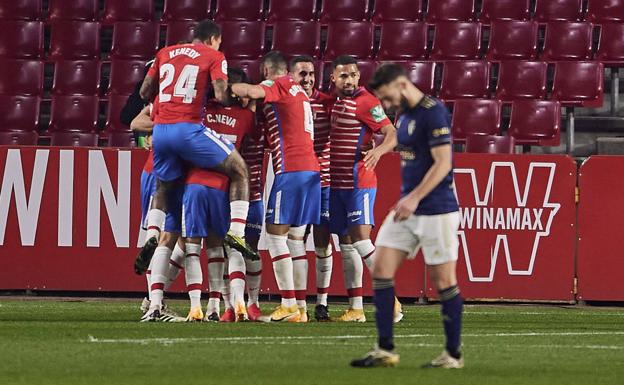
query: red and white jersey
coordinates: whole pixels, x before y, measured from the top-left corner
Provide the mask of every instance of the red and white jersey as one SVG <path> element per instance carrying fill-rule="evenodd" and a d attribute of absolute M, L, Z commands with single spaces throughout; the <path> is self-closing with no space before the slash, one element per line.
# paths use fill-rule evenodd
<path fill-rule="evenodd" d="M 377 181 L 375 172 L 365 167 L 361 151 L 361 145 L 370 142 L 373 134 L 379 131 L 382 127 L 391 124 L 384 111 L 379 100 L 363 87 L 359 87 L 352 96 L 337 99 L 332 108 L 331 117 L 330 169 L 331 177 L 331 187 L 337 189 L 370 188 L 377 188 Z"/>
<path fill-rule="evenodd" d="M 314 124 L 314 150 L 319 162 L 321 177 L 321 187 L 330 187 L 330 116 L 332 105 L 336 99 L 315 89 L 314 92 L 310 98 L 310 102 L 313 114 Z"/>
<path fill-rule="evenodd" d="M 264 99 L 265 104 L 263 108 L 267 124 L 265 135 L 272 158 L 274 172 L 278 174 L 283 172 L 304 171 L 314 171 L 319 172 L 319 162 L 314 152 L 313 137 L 314 133 L 313 116 L 308 96 L 300 85 L 293 80 L 291 76 L 286 75 L 275 80 L 266 80 L 260 85 L 264 90 L 266 95 Z"/>
<path fill-rule="evenodd" d="M 265 147 L 264 142 L 264 136 L 260 138 L 255 138 L 249 137 L 242 146 L 241 154 L 248 166 L 249 170 L 249 189 L 250 187 L 249 198 L 250 202 L 262 200 L 263 185 L 262 180 L 262 174 L 264 158 L 264 151 Z"/>
<path fill-rule="evenodd" d="M 248 109 L 239 106 L 225 107 L 215 102 L 209 102 L 206 106 L 205 110 L 204 125 L 210 128 L 221 135 L 232 143 L 239 151 L 245 137 L 259 138 L 260 134 L 256 131 L 255 118 L 254 113 Z M 229 191 L 229 179 L 226 175 L 216 171 L 197 168 L 192 168 L 187 172 L 186 184 L 199 184 L 224 191 Z"/>
<path fill-rule="evenodd" d="M 227 63 L 223 54 L 203 44 L 194 44 L 190 43 L 165 47 L 158 52 L 154 61 L 148 72 L 148 76 L 159 79 L 159 91 L 156 110 L 155 123 L 168 124 L 182 122 L 200 123 L 202 110 L 206 102 L 207 89 L 210 82 L 219 79 L 227 80 Z"/>

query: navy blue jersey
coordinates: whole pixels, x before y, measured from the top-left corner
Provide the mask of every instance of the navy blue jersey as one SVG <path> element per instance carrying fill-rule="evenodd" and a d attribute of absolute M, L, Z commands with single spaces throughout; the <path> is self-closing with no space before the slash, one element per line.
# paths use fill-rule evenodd
<path fill-rule="evenodd" d="M 398 117 L 397 130 L 399 146 L 402 161 L 401 165 L 402 183 L 401 195 L 405 196 L 420 184 L 426 174 L 433 164 L 433 159 L 431 153 L 432 148 L 441 145 L 452 143 L 450 130 L 451 122 L 449 111 L 439 100 L 426 95 L 417 106 L 406 111 Z M 415 214 L 420 215 L 435 215 L 458 211 L 458 205 L 454 190 L 452 169 L 440 183 L 425 197 L 421 200 Z"/>

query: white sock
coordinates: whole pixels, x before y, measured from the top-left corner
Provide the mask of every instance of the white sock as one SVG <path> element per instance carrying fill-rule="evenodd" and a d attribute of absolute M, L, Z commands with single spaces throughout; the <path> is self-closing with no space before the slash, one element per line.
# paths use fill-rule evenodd
<path fill-rule="evenodd" d="M 148 299 L 152 300 L 151 299 L 151 270 L 153 261 L 153 257 L 151 261 L 150 259 L 150 263 L 147 270 L 146 271 L 145 275 L 147 283 L 147 287 Z"/>
<path fill-rule="evenodd" d="M 165 290 L 168 290 L 169 288 L 177 278 L 179 276 L 180 272 L 184 265 L 185 261 L 185 251 L 176 243 L 173 251 L 169 261 L 169 267 L 167 275 L 168 279 L 165 285 Z"/>
<path fill-rule="evenodd" d="M 371 273 L 373 268 L 375 247 L 370 239 L 366 239 L 353 243 L 353 247 L 355 248 L 362 259 Z"/>
<path fill-rule="evenodd" d="M 216 298 L 210 297 L 208 303 L 207 310 L 207 314 L 210 314 L 215 313 L 218 315 L 220 314 L 220 310 L 219 308 L 220 302 L 220 298 Z"/>
<path fill-rule="evenodd" d="M 235 308 L 238 306 L 244 306 L 245 277 L 246 269 L 245 260 L 240 252 L 230 248 L 228 248 L 228 273 L 230 281 L 230 299 Z"/>
<path fill-rule="evenodd" d="M 201 246 L 200 244 L 186 243 L 186 257 L 184 263 L 186 284 L 191 304 L 191 308 L 201 307 L 201 292 L 203 280 L 200 258 Z"/>
<path fill-rule="evenodd" d="M 273 269 L 278 287 L 281 293 L 281 301 L 282 305 L 288 307 L 296 305 L 294 286 L 293 265 L 292 259 L 289 253 L 287 239 L 287 235 L 281 235 L 267 234 L 266 240 L 270 256 L 272 260 Z"/>
<path fill-rule="evenodd" d="M 158 240 L 166 218 L 166 213 L 161 210 L 157 209 L 150 209 L 147 214 L 147 222 L 146 241 L 152 238 L 156 238 Z"/>
<path fill-rule="evenodd" d="M 230 216 L 231 220 L 230 227 L 229 231 L 235 235 L 241 237 L 245 235 L 246 220 L 248 215 L 249 205 L 248 201 L 237 200 L 230 202 Z"/>
<path fill-rule="evenodd" d="M 261 260 L 253 261 L 249 259 L 245 259 L 246 267 L 246 280 L 248 299 L 247 305 L 248 307 L 254 304 L 259 307 L 259 303 L 258 303 L 262 269 L 262 264 Z"/>
<path fill-rule="evenodd" d="M 151 280 L 151 294 L 150 296 L 151 300 L 150 309 L 160 309 L 162 306 L 163 292 L 165 283 L 167 280 L 167 274 L 169 267 L 169 259 L 173 251 L 164 246 L 160 246 L 155 249 L 152 259 Z"/>
<path fill-rule="evenodd" d="M 362 285 L 363 265 L 362 260 L 359 254 L 351 244 L 340 244 L 341 253 L 342 255 L 344 275 L 345 285 L 349 298 L 350 308 L 355 309 L 363 309 L 362 290 Z"/>
<path fill-rule="evenodd" d="M 209 292 L 209 298 L 220 298 L 224 284 L 223 279 L 225 264 L 224 252 L 222 247 L 217 247 L 206 249 L 208 261 L 208 270 Z"/>
<path fill-rule="evenodd" d="M 327 306 L 327 302 L 328 290 L 331 280 L 333 266 L 332 247 L 330 243 L 327 248 L 315 248 L 316 256 L 316 276 L 317 298 L 317 304 Z"/>
<path fill-rule="evenodd" d="M 223 277 L 223 286 L 221 290 L 225 309 L 233 308 L 233 306 L 231 302 L 230 289 L 230 283 L 229 276 L 230 275 L 226 274 Z"/>
<path fill-rule="evenodd" d="M 307 308 L 306 298 L 307 292 L 308 263 L 307 258 L 305 244 L 303 240 L 286 239 L 293 266 L 293 279 L 297 306 L 300 308 Z M 300 226 L 302 227 L 291 228 L 289 234 L 299 237 L 304 236 L 306 226 Z"/>

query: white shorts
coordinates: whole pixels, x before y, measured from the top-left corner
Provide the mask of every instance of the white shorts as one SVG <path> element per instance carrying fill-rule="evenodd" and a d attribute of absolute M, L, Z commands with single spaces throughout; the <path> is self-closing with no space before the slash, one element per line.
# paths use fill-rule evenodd
<path fill-rule="evenodd" d="M 437 265 L 458 260 L 459 243 L 457 233 L 460 222 L 460 212 L 455 212 L 437 215 L 413 215 L 406 220 L 399 222 L 394 221 L 395 212 L 391 211 L 380 228 L 376 241 L 376 248 L 381 246 L 407 252 L 409 259 L 413 259 L 422 247 L 425 263 L 429 265 Z"/>

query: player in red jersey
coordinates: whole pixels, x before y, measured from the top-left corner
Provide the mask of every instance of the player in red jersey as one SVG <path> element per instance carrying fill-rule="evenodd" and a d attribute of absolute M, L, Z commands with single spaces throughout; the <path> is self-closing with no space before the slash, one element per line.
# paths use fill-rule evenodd
<path fill-rule="evenodd" d="M 307 322 L 307 313 L 305 307 L 298 308 L 295 293 L 296 288 L 305 287 L 306 277 L 293 270 L 293 260 L 307 258 L 304 242 L 305 229 L 308 224 L 318 224 L 320 220 L 320 184 L 319 163 L 314 151 L 313 137 L 314 133 L 312 112 L 309 99 L 303 88 L 288 75 L 288 63 L 281 53 L 274 51 L 266 54 L 261 63 L 261 69 L 266 80 L 259 85 L 241 83 L 232 85 L 232 92 L 242 98 L 249 98 L 265 101 L 264 111 L 267 122 L 266 139 L 271 153 L 275 178 L 268 201 L 266 216 L 267 242 L 277 283 L 282 295 L 281 305 L 272 313 L 270 319 L 276 321 Z"/>
<path fill-rule="evenodd" d="M 333 262 L 329 228 L 330 158 L 330 112 L 335 98 L 324 93 L 315 88 L 316 82 L 316 76 L 313 57 L 308 56 L 296 56 L 290 62 L 290 73 L 294 80 L 300 84 L 310 99 L 314 122 L 314 149 L 319 161 L 321 177 L 321 213 L 320 224 L 314 226 L 313 233 L 316 257 L 316 276 L 317 298 L 315 309 L 315 317 L 317 321 L 330 321 L 327 304 L 327 293 L 331 278 Z M 293 261 L 294 269 L 298 268 L 297 264 L 303 265 L 307 276 L 307 258 L 299 261 Z M 305 296 L 301 299 L 305 300 Z"/>
<path fill-rule="evenodd" d="M 348 55 L 338 57 L 333 61 L 331 78 L 338 97 L 332 108 L 331 117 L 331 127 L 330 162 L 331 166 L 330 219 L 331 232 L 339 235 L 346 286 L 348 290 L 350 306 L 336 321 L 365 322 L 362 299 L 362 287 L 363 259 L 370 270 L 372 268 L 373 255 L 375 248 L 370 238 L 371 229 L 374 224 L 373 213 L 377 182 L 374 169 L 382 155 L 393 150 L 397 143 L 396 130 L 385 114 L 380 101 L 363 87 L 358 87 L 360 76 L 356 60 Z M 386 135 L 382 143 L 363 154 L 363 145 L 370 142 L 374 133 Z"/>

